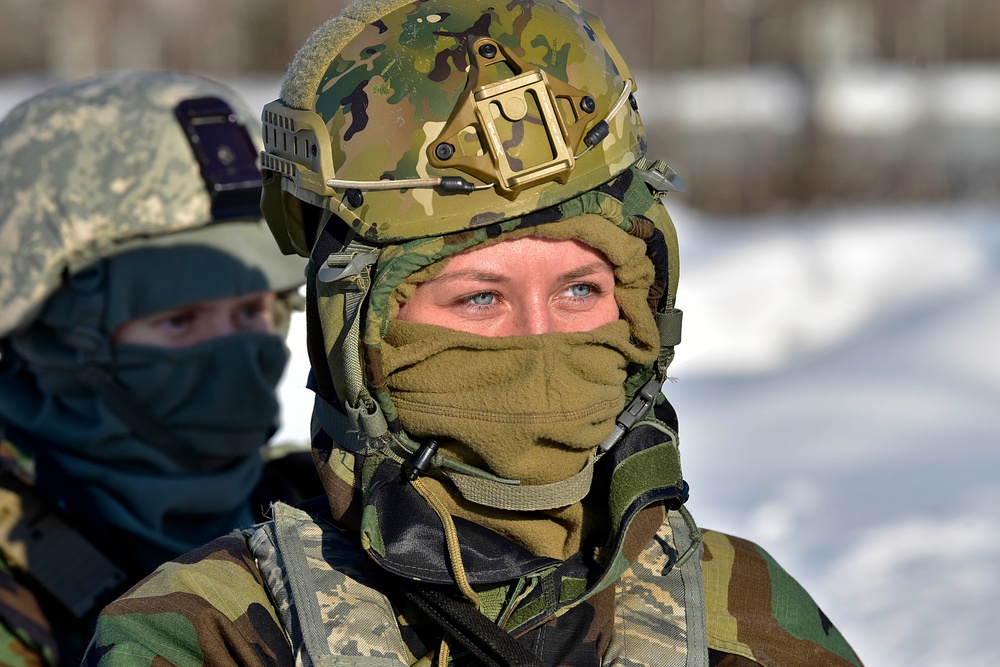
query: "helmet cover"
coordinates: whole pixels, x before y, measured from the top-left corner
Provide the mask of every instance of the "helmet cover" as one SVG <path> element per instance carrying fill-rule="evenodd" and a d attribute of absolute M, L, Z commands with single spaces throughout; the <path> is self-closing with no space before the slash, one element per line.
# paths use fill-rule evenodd
<path fill-rule="evenodd" d="M 73 272 L 96 261 L 142 245 L 173 242 L 163 236 L 185 231 L 185 242 L 214 245 L 263 270 L 275 290 L 286 290 L 302 283 L 301 265 L 275 253 L 264 252 L 267 233 L 256 207 L 231 208 L 234 218 L 251 224 L 207 226 L 222 217 L 177 110 L 190 101 L 209 100 L 230 115 L 222 120 L 248 139 L 241 161 L 230 156 L 245 147 L 218 145 L 219 163 L 242 167 L 247 194 L 243 203 L 249 203 L 257 177 L 253 157 L 260 145 L 256 121 L 237 94 L 224 85 L 196 76 L 146 72 L 111 73 L 53 88 L 16 106 L 0 124 L 0 337 L 29 324 L 47 298 L 63 283 L 65 271 Z M 206 229 L 205 236 L 193 230 Z"/>

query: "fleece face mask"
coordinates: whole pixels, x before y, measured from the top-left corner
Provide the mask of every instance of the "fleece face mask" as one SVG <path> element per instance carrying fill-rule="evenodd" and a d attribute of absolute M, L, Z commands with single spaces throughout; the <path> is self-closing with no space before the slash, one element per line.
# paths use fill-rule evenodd
<path fill-rule="evenodd" d="M 276 428 L 279 408 L 274 391 L 288 356 L 281 338 L 265 334 L 239 334 L 176 350 L 137 346 L 119 346 L 108 369 L 137 406 L 143 407 L 142 418 L 151 418 L 172 435 L 169 443 L 152 443 L 138 436 L 109 403 L 80 379 L 80 371 L 71 360 L 61 364 L 59 351 L 37 336 L 17 341 L 13 351 L 33 373 L 21 371 L 0 377 L 2 420 L 17 430 L 16 442 L 33 453 L 38 462 L 39 483 L 46 494 L 65 503 L 72 512 L 99 518 L 128 538 L 114 540 L 115 551 L 142 573 L 217 536 L 255 520 L 248 498 L 259 481 L 263 464 L 259 451 Z"/>
<path fill-rule="evenodd" d="M 580 471 L 597 445 L 609 435 L 625 401 L 623 386 L 631 349 L 628 324 L 620 320 L 589 332 L 506 337 L 486 337 L 419 323 L 392 321 L 383 344 L 383 362 L 392 399 L 409 434 L 419 440 L 434 439 L 440 443 L 440 451 L 458 460 L 525 485 L 540 485 L 566 480 Z M 514 540 L 537 554 L 561 558 L 579 549 L 583 506 L 578 502 L 567 508 L 527 513 L 493 509 L 470 503 L 448 484 L 438 482 L 438 496 L 446 497 L 451 513 L 486 526 Z"/>
<path fill-rule="evenodd" d="M 347 287 L 332 289 L 318 279 L 312 293 L 316 303 L 309 339 L 319 392 L 313 426 L 317 458 L 334 516 L 350 525 L 357 525 L 373 482 L 366 476 L 369 455 L 378 460 L 394 440 L 414 436 L 404 449 L 412 453 L 421 443 L 419 433 L 440 432 L 432 426 L 439 419 L 412 409 L 423 370 L 439 376 L 434 360 L 415 357 L 403 364 L 396 363 L 407 352 L 411 333 L 395 319 L 401 307 L 457 253 L 527 236 L 550 239 L 574 239 L 603 253 L 614 269 L 614 294 L 622 323 L 627 324 L 624 398 L 632 397 L 653 375 L 664 350 L 654 313 L 672 305 L 677 277 L 676 238 L 668 217 L 635 170 L 629 170 L 600 188 L 529 215 L 439 236 L 423 237 L 380 248 L 369 282 L 359 281 L 366 296 L 359 315 Z M 507 464 L 492 457 L 494 446 L 480 441 L 475 451 L 462 441 L 461 434 L 445 434 L 439 438 L 450 441 L 437 465 L 420 479 L 447 497 L 450 511 L 516 539 L 534 553 L 561 558 L 583 539 L 585 544 L 607 538 L 602 510 L 585 498 L 589 483 L 582 473 L 553 485 L 502 486 L 511 502 L 494 502 L 448 471 L 449 459 L 479 460 L 484 467 L 478 481 L 489 478 L 486 468 Z M 555 448 L 567 462 L 557 477 L 575 469 L 601 442 L 594 424 L 587 425 L 588 434 L 558 432 L 555 445 L 520 425 L 501 424 L 492 430 L 526 434 L 514 449 L 523 453 L 534 449 L 540 461 Z M 509 476 L 527 480 L 550 478 L 545 468 L 537 468 L 524 456 L 518 459 L 527 468 Z M 312 259 L 315 270 L 328 260 L 330 243 L 317 243 Z M 490 386 L 480 386 L 481 405 L 491 405 Z M 581 525 L 582 512 L 575 499 L 584 498 L 589 518 Z M 491 375 L 488 363 L 474 374 L 476 381 Z M 466 391 L 453 380 L 444 393 Z M 423 342 L 430 344 L 445 331 L 439 328 Z M 369 394 L 377 405 L 375 410 L 359 399 Z M 360 355 L 355 355 L 353 336 L 360 336 Z M 545 502 L 520 502 L 520 498 L 538 498 L 545 495 Z M 447 369 L 450 377 L 463 371 L 457 366 Z M 573 409 L 580 409 L 588 399 L 576 399 Z M 546 539 L 541 533 L 551 529 L 556 538 Z M 357 390 L 358 378 L 363 378 L 364 392 Z M 592 438 L 579 453 L 573 448 Z M 408 407 L 397 410 L 397 396 Z M 456 406 L 445 403 L 443 411 L 449 413 Z M 565 522 L 562 514 L 576 516 Z M 366 463 L 359 467 L 358 453 Z M 421 427 L 425 419 L 433 428 Z"/>
<path fill-rule="evenodd" d="M 144 574 L 162 562 L 255 519 L 249 500 L 264 467 L 259 451 L 277 428 L 279 409 L 275 389 L 288 358 L 281 336 L 261 333 L 239 333 L 181 349 L 111 344 L 112 333 L 121 322 L 188 303 L 257 292 L 269 287 L 262 273 L 231 255 L 205 246 L 143 248 L 97 262 L 74 276 L 51 297 L 31 328 L 9 337 L 0 374 L 0 421 L 7 437 L 36 461 L 37 487 L 53 501 L 65 507 L 114 560 L 138 574 Z"/>
<path fill-rule="evenodd" d="M 522 485 L 545 485 L 564 481 L 581 472 L 599 443 L 609 435 L 626 401 L 625 387 L 629 364 L 649 363 L 653 358 L 652 318 L 646 300 L 652 273 L 641 242 L 597 215 L 587 215 L 502 236 L 494 242 L 527 236 L 577 239 L 601 251 L 615 267 L 615 296 L 622 314 L 621 319 L 588 332 L 505 337 L 480 336 L 431 325 L 390 320 L 381 346 L 382 368 L 391 400 L 407 433 L 418 440 L 436 439 L 443 454 L 501 477 L 519 480 Z M 517 542 L 535 554 L 562 559 L 577 551 L 586 536 L 582 501 L 548 510 L 514 511 L 472 503 L 449 483 L 427 480 L 452 514 L 481 524 Z M 408 299 L 417 285 L 436 276 L 446 262 L 439 262 L 410 276 L 397 290 L 397 304 Z"/>

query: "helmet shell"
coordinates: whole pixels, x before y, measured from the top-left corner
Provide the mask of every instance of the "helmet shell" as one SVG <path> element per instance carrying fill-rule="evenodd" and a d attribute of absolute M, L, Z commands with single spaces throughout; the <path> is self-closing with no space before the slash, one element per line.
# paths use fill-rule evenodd
<path fill-rule="evenodd" d="M 189 140 L 174 111 L 183 100 L 211 97 L 224 100 L 248 129 L 255 147 L 259 149 L 258 124 L 234 90 L 201 77 L 163 73 L 124 72 L 104 75 L 51 89 L 17 106 L 0 123 L 0 337 L 27 324 L 52 292 L 61 285 L 65 271 L 72 271 L 150 238 L 205 226 L 213 221 L 211 198 Z"/>
<path fill-rule="evenodd" d="M 477 228 L 551 206 L 603 184 L 638 160 L 646 150 L 639 114 L 627 102 L 609 121 L 609 135 L 589 151 L 579 137 L 599 123 L 621 98 L 635 90 L 630 75 L 599 19 L 568 2 L 553 0 L 521 0 L 499 3 L 480 0 L 380 2 L 358 2 L 320 28 L 300 52 L 287 74 L 279 105 L 304 113 L 276 121 L 272 131 L 289 130 L 278 139 L 284 148 L 293 143 L 312 154 L 300 154 L 286 170 L 264 158 L 264 212 L 283 249 L 308 255 L 299 215 L 289 197 L 332 211 L 369 242 L 389 243 Z M 492 133 L 504 156 L 500 159 L 509 172 L 526 173 L 554 157 L 553 124 L 540 116 L 544 95 L 539 88 L 516 95 L 511 105 L 494 104 L 495 127 L 480 127 L 442 137 L 443 130 L 459 127 L 451 119 L 474 92 L 499 87 L 515 79 L 523 68 L 548 81 L 559 122 L 575 141 L 567 146 L 573 165 L 552 178 L 516 188 L 487 187 L 468 193 L 443 193 L 438 189 L 418 187 L 359 192 L 325 185 L 327 179 L 370 181 L 461 177 L 479 186 L 484 183 L 471 172 L 434 157 L 436 146 L 445 140 L 470 159 L 487 150 L 487 135 Z M 498 51 L 497 65 L 488 67 L 483 55 Z M 313 128 L 297 142 L 293 132 L 309 125 Z M 497 46 L 489 52 L 480 47 L 488 42 Z M 269 144 L 266 153 L 283 154 Z M 265 133 L 270 118 L 265 110 Z"/>

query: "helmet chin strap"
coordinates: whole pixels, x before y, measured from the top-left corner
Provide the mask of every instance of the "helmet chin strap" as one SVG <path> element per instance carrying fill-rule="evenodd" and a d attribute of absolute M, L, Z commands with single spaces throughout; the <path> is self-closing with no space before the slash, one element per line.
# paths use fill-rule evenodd
<path fill-rule="evenodd" d="M 327 302 L 329 306 L 318 308 L 320 323 L 323 331 L 336 331 L 338 338 L 326 363 L 335 363 L 342 372 L 335 375 L 333 379 L 337 393 L 352 429 L 372 440 L 381 440 L 388 431 L 388 425 L 380 407 L 370 394 L 365 383 L 361 353 L 360 334 L 363 306 L 371 284 L 370 268 L 377 260 L 381 249 L 366 244 L 355 238 L 345 246 L 329 254 L 316 271 L 315 287 L 318 300 Z"/>

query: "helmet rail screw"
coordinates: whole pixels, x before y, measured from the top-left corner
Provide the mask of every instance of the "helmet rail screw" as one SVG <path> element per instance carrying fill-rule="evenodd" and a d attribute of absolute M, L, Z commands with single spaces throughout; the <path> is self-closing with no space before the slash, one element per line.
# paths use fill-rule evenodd
<path fill-rule="evenodd" d="M 585 113 L 589 114 L 593 113 L 596 109 L 596 104 L 593 98 L 589 96 L 584 96 L 580 101 L 580 107 Z"/>
<path fill-rule="evenodd" d="M 357 189 L 352 188 L 345 191 L 345 198 L 349 206 L 353 209 L 359 208 L 364 202 L 364 197 L 361 191 Z"/>
<path fill-rule="evenodd" d="M 435 156 L 443 162 L 452 158 L 455 152 L 455 147 L 448 143 L 444 142 L 439 144 L 435 148 Z"/>
<path fill-rule="evenodd" d="M 496 57 L 498 52 L 496 45 L 491 43 L 487 43 L 480 46 L 478 50 L 479 55 L 486 59 L 492 59 Z"/>
<path fill-rule="evenodd" d="M 631 107 L 634 111 L 638 111 L 638 103 L 636 98 L 634 94 L 630 92 L 628 99 Z"/>

